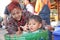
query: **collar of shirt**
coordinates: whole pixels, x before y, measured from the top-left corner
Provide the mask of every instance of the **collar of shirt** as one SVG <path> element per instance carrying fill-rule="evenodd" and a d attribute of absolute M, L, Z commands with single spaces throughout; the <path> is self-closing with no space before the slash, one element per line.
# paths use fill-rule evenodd
<path fill-rule="evenodd" d="M 31 33 L 35 33 L 42 32 L 42 30 L 40 29 L 37 30 Z"/>
<path fill-rule="evenodd" d="M 29 4 L 25 6 L 27 7 L 25 8 L 29 8 L 31 5 L 32 4 Z"/>

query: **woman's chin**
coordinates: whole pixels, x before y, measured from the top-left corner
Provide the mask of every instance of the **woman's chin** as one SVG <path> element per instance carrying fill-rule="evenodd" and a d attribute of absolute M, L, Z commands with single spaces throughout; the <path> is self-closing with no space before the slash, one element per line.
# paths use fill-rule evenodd
<path fill-rule="evenodd" d="M 20 19 L 17 20 L 20 21 Z"/>
<path fill-rule="evenodd" d="M 16 19 L 18 21 L 21 19 Z"/>

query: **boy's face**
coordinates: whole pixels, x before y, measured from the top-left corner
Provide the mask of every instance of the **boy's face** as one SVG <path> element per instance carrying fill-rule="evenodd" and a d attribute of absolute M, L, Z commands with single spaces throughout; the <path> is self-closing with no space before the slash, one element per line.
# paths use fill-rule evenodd
<path fill-rule="evenodd" d="M 33 32 L 37 30 L 41 27 L 41 23 L 38 22 L 33 19 L 30 19 L 29 22 L 29 29 L 32 33 Z"/>
<path fill-rule="evenodd" d="M 14 8 L 11 12 L 12 17 L 16 20 L 18 21 L 21 20 L 22 13 L 20 9 L 18 8 Z"/>

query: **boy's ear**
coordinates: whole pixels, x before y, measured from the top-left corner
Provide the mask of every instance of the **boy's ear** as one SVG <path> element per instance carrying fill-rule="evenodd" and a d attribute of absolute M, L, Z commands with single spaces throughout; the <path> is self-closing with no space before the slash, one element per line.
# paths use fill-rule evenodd
<path fill-rule="evenodd" d="M 43 27 L 42 26 L 41 22 L 39 25 L 39 28 Z"/>

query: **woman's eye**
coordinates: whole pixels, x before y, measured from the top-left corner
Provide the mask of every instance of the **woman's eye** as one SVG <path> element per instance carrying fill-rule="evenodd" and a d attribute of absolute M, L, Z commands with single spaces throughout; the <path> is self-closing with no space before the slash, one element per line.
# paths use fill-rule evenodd
<path fill-rule="evenodd" d="M 14 15 L 15 15 L 15 13 L 11 14 Z"/>
<path fill-rule="evenodd" d="M 20 12 L 17 12 L 18 15 Z"/>
<path fill-rule="evenodd" d="M 35 24 L 36 23 L 32 24 L 35 25 Z"/>

